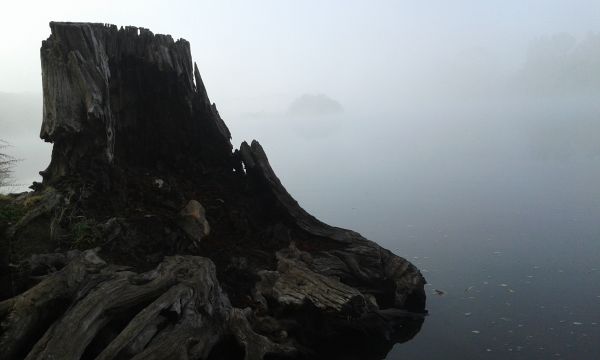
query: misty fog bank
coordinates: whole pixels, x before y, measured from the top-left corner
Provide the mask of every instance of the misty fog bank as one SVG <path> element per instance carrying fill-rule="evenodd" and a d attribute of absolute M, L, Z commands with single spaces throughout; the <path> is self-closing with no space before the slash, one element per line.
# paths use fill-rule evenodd
<path fill-rule="evenodd" d="M 522 63 L 512 68 L 501 66 L 490 51 L 480 48 L 461 53 L 455 59 L 435 59 L 410 69 L 400 62 L 395 69 L 371 69 L 374 78 L 355 84 L 361 95 L 343 88 L 327 93 L 283 94 L 275 98 L 256 95 L 234 101 L 212 97 L 232 132 L 234 147 L 243 140 L 258 139 L 266 149 L 275 169 L 291 192 L 310 210 L 326 196 L 340 196 L 331 202 L 332 222 L 353 227 L 334 216 L 338 203 L 349 202 L 345 194 L 352 193 L 358 197 L 379 196 L 394 202 L 407 201 L 406 196 L 415 196 L 410 211 L 429 194 L 437 194 L 439 202 L 469 188 L 475 191 L 529 191 L 518 188 L 523 181 L 551 182 L 566 177 L 569 164 L 581 162 L 595 163 L 600 156 L 600 103 L 596 100 L 600 90 L 600 36 L 592 34 L 578 40 L 567 34 L 557 34 L 532 41 Z M 38 178 L 37 172 L 44 169 L 49 161 L 51 146 L 38 139 L 41 122 L 41 94 L 0 94 L 0 120 L 3 138 L 12 143 L 11 154 L 21 159 L 15 175 L 19 184 L 27 185 Z M 373 84 L 383 70 L 390 76 L 384 82 Z M 391 192 L 386 195 L 373 195 L 369 187 Z M 585 178 L 597 179 L 597 171 L 590 167 Z M 547 180 L 545 171 L 557 171 L 557 175 Z M 551 187 L 545 191 L 562 191 Z"/>

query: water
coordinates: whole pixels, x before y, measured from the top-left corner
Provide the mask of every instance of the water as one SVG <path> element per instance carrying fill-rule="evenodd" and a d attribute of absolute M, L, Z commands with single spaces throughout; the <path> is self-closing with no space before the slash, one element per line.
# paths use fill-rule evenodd
<path fill-rule="evenodd" d="M 428 307 L 431 313 L 419 335 L 411 342 L 396 346 L 387 358 L 431 359 L 444 358 L 520 359 L 597 359 L 600 355 L 598 340 L 600 336 L 600 278 L 598 241 L 600 233 L 597 224 L 597 210 L 581 209 L 564 206 L 562 208 L 540 207 L 526 211 L 516 211 L 512 214 L 491 214 L 479 219 L 480 225 L 439 229 L 438 234 L 418 228 L 407 231 L 414 241 L 394 246 L 398 253 L 420 254 L 411 259 L 424 273 L 430 283 L 428 290 Z M 433 294 L 433 288 L 445 290 L 446 295 L 438 296 Z"/>
<path fill-rule="evenodd" d="M 428 309 L 430 313 L 420 333 L 410 342 L 396 345 L 387 359 L 600 359 L 600 150 L 600 113 L 596 105 L 578 100 L 547 100 L 537 102 L 489 103 L 473 106 L 447 106 L 439 109 L 365 116 L 339 121 L 339 130 L 331 132 L 331 123 L 323 125 L 316 121 L 302 124 L 299 132 L 277 123 L 260 130 L 266 150 L 283 182 L 306 209 L 327 222 L 356 230 L 416 264 L 427 279 Z M 320 126 L 329 129 L 324 136 L 306 131 Z M 435 289 L 443 291 L 444 295 L 437 295 Z"/>

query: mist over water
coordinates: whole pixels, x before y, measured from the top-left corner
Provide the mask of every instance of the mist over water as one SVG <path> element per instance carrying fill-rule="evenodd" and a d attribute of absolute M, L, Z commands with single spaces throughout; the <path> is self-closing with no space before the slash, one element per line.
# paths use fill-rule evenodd
<path fill-rule="evenodd" d="M 184 22 L 162 23 L 150 17 L 112 21 L 143 26 L 187 37 L 211 97 L 232 132 L 234 147 L 244 140 L 259 139 L 283 184 L 305 209 L 329 224 L 353 229 L 414 262 L 430 283 L 427 289 L 429 314 L 420 333 L 410 342 L 397 345 L 387 358 L 428 359 L 600 359 L 600 204 L 600 37 L 595 18 L 559 17 L 559 7 L 520 19 L 508 10 L 477 8 L 469 19 L 440 3 L 440 12 L 427 11 L 426 23 L 422 8 L 392 12 L 376 7 L 352 5 L 353 12 L 340 14 L 337 8 L 281 10 L 267 20 L 277 22 L 281 34 L 271 34 L 268 22 L 225 9 L 198 14 L 223 42 L 218 52 L 215 40 Z M 38 139 L 41 117 L 41 96 L 37 87 L 15 88 L 32 92 L 16 94 L 6 85 L 0 89 L 0 137 L 14 145 L 9 152 L 23 160 L 14 173 L 22 192 L 49 163 L 51 147 Z M 230 24 L 248 30 L 236 32 L 214 23 L 221 11 L 231 15 Z M 572 7 L 593 14 L 592 2 Z M 316 13 L 310 23 L 296 24 L 308 14 Z M 342 17 L 338 26 L 331 25 L 333 13 Z M 284 20 L 299 27 L 284 27 Z M 528 5 L 545 7 L 540 1 Z"/>
<path fill-rule="evenodd" d="M 597 340 L 600 336 L 600 228 L 597 223 L 600 216 L 600 116 L 597 86 L 585 89 L 548 89 L 528 78 L 518 87 L 507 87 L 513 79 L 506 79 L 504 89 L 430 97 L 431 101 L 406 98 L 398 100 L 396 111 L 350 111 L 346 105 L 343 113 L 290 118 L 284 112 L 259 119 L 255 117 L 230 120 L 241 134 L 257 133 L 283 183 L 307 210 L 329 223 L 354 229 L 414 262 L 428 279 L 428 306 L 430 313 L 420 334 L 412 342 L 397 345 L 387 358 L 461 359 L 466 358 L 513 359 L 593 359 L 600 356 Z M 437 296 L 435 289 L 444 291 L 444 296 Z"/>
<path fill-rule="evenodd" d="M 414 262 L 430 282 L 428 307 L 431 312 L 420 334 L 410 343 L 398 345 L 388 358 L 462 358 L 523 359 L 570 358 L 593 359 L 599 355 L 596 339 L 600 337 L 600 255 L 598 219 L 600 215 L 600 158 L 598 148 L 598 108 L 589 98 L 553 99 L 525 99 L 516 100 L 490 99 L 471 104 L 438 103 L 436 108 L 410 109 L 394 114 L 343 115 L 319 119 L 305 119 L 315 129 L 335 122 L 337 131 L 327 136 L 306 136 L 294 127 L 308 126 L 295 124 L 284 130 L 273 124 L 263 133 L 262 142 L 283 182 L 307 210 L 329 223 L 355 229 Z M 444 290 L 445 296 L 437 296 L 433 289 Z"/>

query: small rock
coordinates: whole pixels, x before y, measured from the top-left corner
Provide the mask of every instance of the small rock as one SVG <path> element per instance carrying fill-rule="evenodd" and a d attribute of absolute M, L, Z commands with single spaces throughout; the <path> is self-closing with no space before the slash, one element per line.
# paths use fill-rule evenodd
<path fill-rule="evenodd" d="M 193 240 L 196 245 L 206 236 L 210 233 L 210 227 L 205 215 L 205 209 L 197 200 L 190 200 L 186 206 L 180 211 L 180 218 L 179 225 L 182 230 Z"/>

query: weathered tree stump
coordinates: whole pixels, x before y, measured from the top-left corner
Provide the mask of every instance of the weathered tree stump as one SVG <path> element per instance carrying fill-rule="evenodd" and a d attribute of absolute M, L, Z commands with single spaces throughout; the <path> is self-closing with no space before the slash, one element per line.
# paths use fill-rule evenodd
<path fill-rule="evenodd" d="M 2 202 L 22 210 L 22 216 L 0 224 L 3 248 L 0 308 L 0 353 L 4 359 L 275 359 L 283 358 L 330 359 L 375 359 L 384 357 L 393 344 L 411 339 L 420 329 L 425 315 L 424 278 L 413 265 L 355 232 L 326 225 L 303 210 L 278 180 L 260 144 L 256 140 L 233 151 L 229 131 L 208 97 L 197 68 L 191 61 L 189 43 L 140 28 L 84 23 L 51 23 L 52 34 L 41 47 L 45 112 L 40 137 L 54 143 L 51 163 L 33 192 L 15 195 Z"/>

